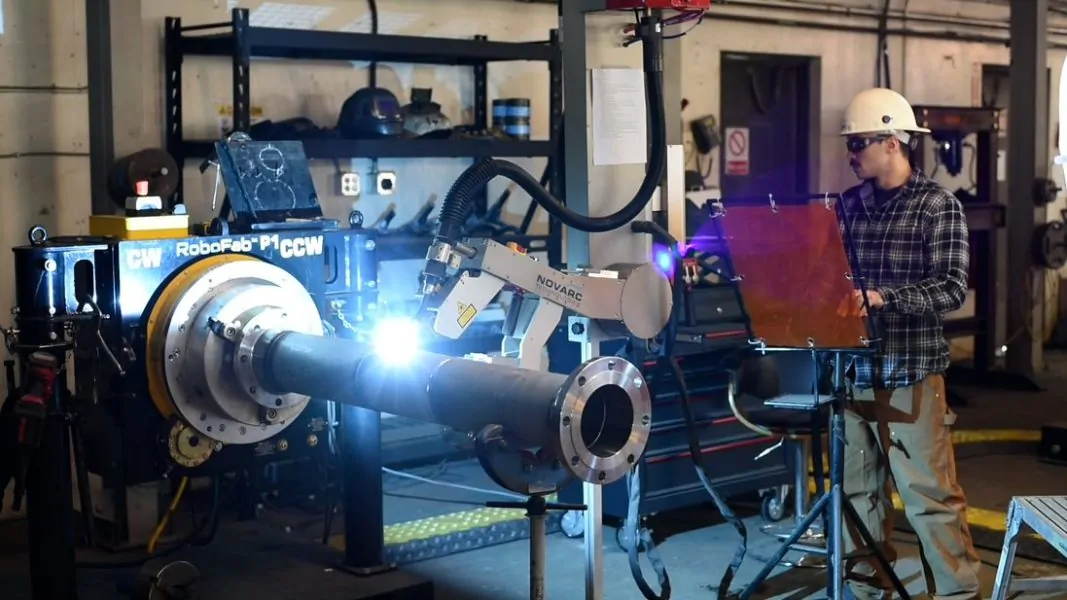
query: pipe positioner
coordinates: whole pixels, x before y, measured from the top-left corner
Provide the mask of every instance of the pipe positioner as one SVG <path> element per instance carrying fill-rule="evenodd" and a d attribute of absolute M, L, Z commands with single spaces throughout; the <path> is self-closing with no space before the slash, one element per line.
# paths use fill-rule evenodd
<path fill-rule="evenodd" d="M 623 477 L 644 450 L 651 423 L 651 401 L 646 382 L 637 368 L 621 358 L 607 357 L 587 361 L 568 376 L 415 350 L 400 364 L 375 352 L 366 342 L 325 336 L 315 302 L 297 281 L 280 267 L 252 259 L 223 262 L 203 267 L 193 276 L 175 278 L 149 319 L 149 355 L 148 362 L 161 373 L 174 408 L 201 436 L 227 444 L 256 443 L 281 431 L 303 410 L 310 398 L 321 398 L 476 433 L 498 425 L 513 443 L 550 450 L 549 469 L 593 483 L 609 483 Z"/>

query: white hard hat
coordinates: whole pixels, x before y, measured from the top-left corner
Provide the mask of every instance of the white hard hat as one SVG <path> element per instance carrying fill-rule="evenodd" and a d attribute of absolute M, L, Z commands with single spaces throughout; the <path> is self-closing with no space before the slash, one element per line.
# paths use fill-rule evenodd
<path fill-rule="evenodd" d="M 890 89 L 882 88 L 872 88 L 864 91 L 856 95 L 845 110 L 841 135 L 845 136 L 863 134 L 881 133 L 885 134 L 900 133 L 930 133 L 930 130 L 918 126 L 912 106 L 902 95 Z"/>

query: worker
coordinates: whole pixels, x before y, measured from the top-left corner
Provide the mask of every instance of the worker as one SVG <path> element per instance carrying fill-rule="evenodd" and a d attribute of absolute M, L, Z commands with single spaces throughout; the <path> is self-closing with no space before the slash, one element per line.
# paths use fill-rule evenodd
<path fill-rule="evenodd" d="M 845 494 L 891 564 L 896 558 L 890 543 L 893 509 L 888 483 L 892 479 L 910 525 L 917 535 L 928 594 L 936 600 L 970 600 L 980 598 L 978 575 L 980 564 L 966 521 L 966 499 L 957 479 L 950 429 L 955 419 L 946 402 L 945 373 L 949 363 L 949 346 L 943 332 L 944 316 L 965 304 L 969 263 L 968 227 L 959 199 L 910 164 L 918 135 L 930 132 L 918 126 L 913 109 L 905 98 L 892 90 L 879 88 L 860 92 L 846 108 L 843 129 L 850 167 L 861 183 L 845 192 L 843 202 L 860 275 L 867 289 L 867 304 L 858 290 L 844 302 L 854 314 L 866 314 L 869 307 L 882 343 L 873 358 L 855 358 L 849 370 L 853 395 L 846 410 Z M 891 584 L 872 556 L 860 556 L 847 562 L 849 590 L 859 600 L 890 597 Z M 846 550 L 862 555 L 862 539 L 846 527 Z"/>

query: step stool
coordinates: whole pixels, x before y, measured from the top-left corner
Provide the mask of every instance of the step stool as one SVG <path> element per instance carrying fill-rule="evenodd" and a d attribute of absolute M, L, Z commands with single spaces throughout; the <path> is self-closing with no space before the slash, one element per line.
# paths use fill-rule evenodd
<path fill-rule="evenodd" d="M 1027 496 L 1013 498 L 1008 509 L 1005 535 L 1001 557 L 992 592 L 992 600 L 1006 600 L 1009 592 L 1051 592 L 1067 590 L 1067 577 L 1034 578 L 1012 581 L 1012 571 L 1018 539 L 1024 524 L 1032 529 L 1059 552 L 1067 558 L 1067 496 Z"/>

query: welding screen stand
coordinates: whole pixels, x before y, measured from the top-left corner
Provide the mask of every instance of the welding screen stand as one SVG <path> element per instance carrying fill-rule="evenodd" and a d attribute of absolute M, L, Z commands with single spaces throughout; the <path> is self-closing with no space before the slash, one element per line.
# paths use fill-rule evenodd
<path fill-rule="evenodd" d="M 836 600 L 844 600 L 845 584 L 844 528 L 846 524 L 862 538 L 863 546 L 862 552 L 869 552 L 888 576 L 899 597 L 904 600 L 910 600 L 910 596 L 892 566 L 876 544 L 857 513 L 845 496 L 843 488 L 844 479 L 845 427 L 845 402 L 847 395 L 845 376 L 845 352 L 833 352 L 833 394 L 829 397 L 831 427 L 830 432 L 830 491 L 818 500 L 772 557 L 767 560 L 759 573 L 739 596 L 741 600 L 748 600 L 763 583 L 788 552 L 799 545 L 799 540 L 818 518 L 825 519 L 827 534 L 827 597 Z M 805 547 L 797 549 L 807 552 L 819 552 L 818 548 Z"/>
<path fill-rule="evenodd" d="M 554 510 L 563 511 L 586 511 L 586 505 L 554 503 L 548 503 L 543 495 L 529 496 L 527 502 L 510 502 L 492 501 L 485 503 L 488 508 L 521 509 L 526 509 L 530 530 L 530 600 L 544 600 L 546 596 L 545 588 L 547 555 L 546 548 L 548 511 Z"/>

